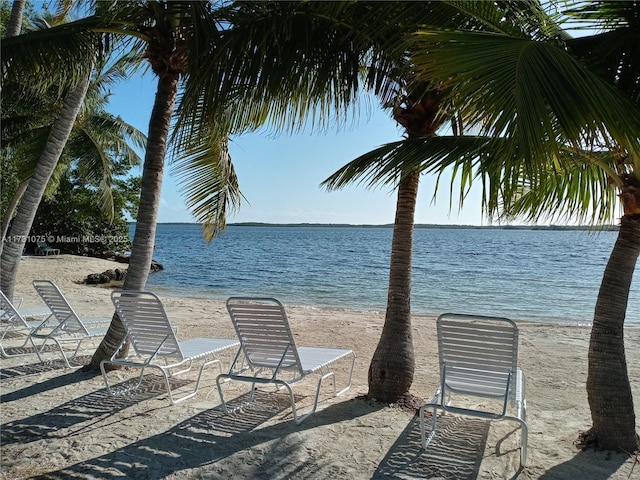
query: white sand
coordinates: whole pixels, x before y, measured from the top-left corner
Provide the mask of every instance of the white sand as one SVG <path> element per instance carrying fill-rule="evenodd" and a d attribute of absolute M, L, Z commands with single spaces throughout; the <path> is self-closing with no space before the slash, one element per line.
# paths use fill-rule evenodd
<path fill-rule="evenodd" d="M 463 479 L 617 479 L 640 478 L 640 466 L 632 456 L 598 451 L 581 451 L 574 445 L 579 433 L 591 426 L 585 387 L 589 328 L 521 324 L 520 363 L 527 377 L 529 436 L 528 467 L 519 471 L 519 431 L 515 422 L 493 422 L 448 415 L 441 422 L 442 429 L 429 451 L 421 452 L 417 417 L 405 410 L 381 405 L 359 398 L 367 393 L 367 369 L 382 328 L 383 314 L 286 306 L 299 345 L 350 347 L 358 354 L 352 388 L 343 396 L 333 399 L 328 388 L 323 393 L 318 412 L 300 427 L 293 424 L 286 395 L 270 391 L 258 394 L 256 403 L 242 415 L 224 415 L 215 386 L 215 368 L 206 373 L 197 397 L 171 407 L 154 376 L 137 396 L 112 397 L 106 392 L 102 377 L 68 369 L 51 353 L 43 364 L 33 354 L 1 360 L 2 418 L 1 472 L 4 479 L 42 478 L 219 479 L 368 479 L 372 478 Z M 63 255 L 56 257 L 24 258 L 15 295 L 23 296 L 25 306 L 40 303 L 30 281 L 39 278 L 53 279 L 81 315 L 112 315 L 108 288 L 76 284 L 87 275 L 122 266 L 102 260 Z M 193 298 L 162 297 L 181 340 L 197 336 L 235 337 L 222 301 Z M 434 318 L 417 316 L 413 320 L 417 369 L 411 393 L 422 398 L 431 397 L 438 383 Z M 640 329 L 627 329 L 627 355 L 637 408 L 640 412 Z M 297 383 L 298 405 L 303 410 L 312 403 L 315 380 Z M 244 399 L 248 384 L 224 384 L 227 397 Z M 134 376 L 132 371 L 111 373 L 115 382 Z"/>

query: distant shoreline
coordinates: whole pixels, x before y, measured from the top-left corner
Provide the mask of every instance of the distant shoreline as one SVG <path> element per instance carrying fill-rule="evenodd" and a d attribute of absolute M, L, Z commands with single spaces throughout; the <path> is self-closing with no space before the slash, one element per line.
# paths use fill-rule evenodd
<path fill-rule="evenodd" d="M 576 226 L 562 225 L 455 225 L 433 224 L 415 224 L 413 228 L 420 229 L 478 229 L 501 230 L 536 230 L 565 231 L 619 231 L 619 225 Z M 228 223 L 228 227 L 242 226 L 245 227 L 273 227 L 322 228 L 393 228 L 393 224 L 339 224 L 317 223 L 274 223 L 252 222 L 239 222 L 237 223 Z M 199 226 L 200 224 L 192 222 L 163 222 L 158 225 L 190 225 Z M 129 222 L 129 225 L 134 225 L 136 222 Z"/>

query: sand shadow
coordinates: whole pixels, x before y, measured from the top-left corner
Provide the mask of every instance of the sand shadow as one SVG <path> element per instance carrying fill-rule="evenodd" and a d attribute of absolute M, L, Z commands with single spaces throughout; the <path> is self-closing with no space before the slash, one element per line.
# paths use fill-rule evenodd
<path fill-rule="evenodd" d="M 37 395 L 51 390 L 80 382 L 94 377 L 95 373 L 85 374 L 77 370 L 72 370 L 57 376 L 41 382 L 34 383 L 26 387 L 7 393 L 2 393 L 0 400 L 1 403 L 8 403 L 8 402 L 25 400 L 29 397 Z"/>
<path fill-rule="evenodd" d="M 542 480 L 558 480 L 568 478 L 579 478 L 584 477 L 586 471 L 589 475 L 589 480 L 604 480 L 608 479 L 625 463 L 631 460 L 628 454 L 601 451 L 596 451 L 590 449 L 578 452 L 574 457 L 567 461 L 554 466 L 543 473 L 539 478 Z M 640 471 L 640 465 L 635 465 L 634 470 Z M 629 478 L 638 478 L 629 476 Z"/>
<path fill-rule="evenodd" d="M 28 443 L 46 438 L 59 438 L 74 435 L 104 427 L 104 423 L 99 427 L 95 426 L 114 413 L 140 402 L 166 394 L 164 382 L 159 375 L 147 375 L 141 386 L 130 394 L 114 397 L 104 388 L 65 403 L 50 410 L 25 418 L 2 424 L 0 434 L 0 444 L 5 445 L 16 443 Z M 2 396 L 2 402 L 15 401 L 27 401 L 29 396 L 95 377 L 93 372 L 86 373 L 74 371 Z M 188 382 L 172 379 L 172 386 L 179 388 Z M 126 385 L 136 379 L 124 381 L 121 385 Z"/>
<path fill-rule="evenodd" d="M 56 370 L 61 370 L 68 369 L 62 358 L 58 359 L 47 359 L 41 362 L 10 367 L 0 369 L 0 380 L 8 380 L 15 377 L 39 374 Z M 81 367 L 89 363 L 92 357 L 89 354 L 84 356 L 79 356 L 69 359 L 70 363 L 73 367 Z M 14 355 L 31 354 L 35 356 L 35 350 L 31 347 L 15 347 L 20 351 L 16 352 L 10 352 Z M 50 352 L 60 352 L 55 345 L 46 345 L 43 353 Z M 12 351 L 10 347 L 7 351 Z"/>
<path fill-rule="evenodd" d="M 299 442 L 299 435 L 307 430 L 364 415 L 382 407 L 366 405 L 363 400 L 355 399 L 331 405 L 321 410 L 301 425 L 286 420 L 261 428 L 257 427 L 279 414 L 289 415 L 290 407 L 288 396 L 256 391 L 254 402 L 247 407 L 248 393 L 228 402 L 229 408 L 239 408 L 236 414 L 226 414 L 220 406 L 202 412 L 161 433 L 117 449 L 104 455 L 72 465 L 68 467 L 33 478 L 52 479 L 100 478 L 104 479 L 127 478 L 163 478 L 184 470 L 198 469 L 198 475 L 204 478 L 231 478 L 238 466 L 238 456 L 242 457 L 242 476 L 254 479 L 287 478 L 311 478 L 303 472 L 314 472 L 314 478 L 331 478 L 318 475 L 318 467 L 312 457 L 306 464 L 295 462 L 296 452 L 305 449 L 304 442 Z"/>
<path fill-rule="evenodd" d="M 378 480 L 396 478 L 471 480 L 477 478 L 483 457 L 490 425 L 490 421 L 451 415 L 445 415 L 438 418 L 438 433 L 426 450 L 422 449 L 419 419 L 417 415 L 412 419 L 382 461 L 372 477 Z"/>

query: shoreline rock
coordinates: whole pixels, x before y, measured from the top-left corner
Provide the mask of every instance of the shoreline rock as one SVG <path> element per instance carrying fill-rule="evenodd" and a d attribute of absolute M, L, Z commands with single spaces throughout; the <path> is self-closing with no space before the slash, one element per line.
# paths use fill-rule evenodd
<path fill-rule="evenodd" d="M 127 273 L 127 269 L 114 268 L 116 269 L 109 269 L 101 273 L 88 274 L 83 281 L 84 284 L 93 285 L 110 283 L 115 282 L 122 282 L 125 280 Z M 153 259 L 150 269 L 150 273 L 154 273 L 164 269 L 163 265 Z M 123 260 L 125 257 L 127 261 L 119 260 L 114 260 L 123 263 L 128 263 L 129 258 L 122 256 Z"/>

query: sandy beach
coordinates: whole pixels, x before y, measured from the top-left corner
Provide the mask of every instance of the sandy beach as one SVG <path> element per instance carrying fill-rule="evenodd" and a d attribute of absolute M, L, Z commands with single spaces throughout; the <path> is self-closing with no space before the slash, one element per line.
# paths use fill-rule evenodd
<path fill-rule="evenodd" d="M 156 375 L 151 375 L 137 394 L 123 397 L 109 396 L 101 376 L 65 368 L 59 357 L 49 352 L 42 364 L 34 354 L 1 359 L 1 474 L 3 479 L 47 478 L 52 479 L 391 479 L 623 479 L 640 478 L 639 457 L 594 450 L 581 451 L 575 444 L 578 434 L 591 426 L 585 387 L 589 328 L 520 323 L 520 364 L 526 376 L 529 434 L 528 465 L 519 469 L 519 428 L 515 422 L 493 422 L 452 415 L 443 416 L 439 433 L 429 450 L 421 451 L 419 423 L 415 412 L 366 400 L 368 367 L 382 328 L 384 312 L 362 312 L 289 305 L 286 298 L 279 298 L 285 304 L 298 345 L 352 348 L 357 356 L 352 388 L 339 398 L 332 397 L 330 388 L 324 389 L 317 413 L 298 427 L 291 420 L 291 411 L 286 393 L 260 388 L 253 405 L 241 413 L 224 414 L 215 385 L 216 367 L 206 371 L 197 397 L 171 407 Z M 16 295 L 24 298 L 23 306 L 42 305 L 30 282 L 35 279 L 53 279 L 81 316 L 111 316 L 110 289 L 79 283 L 87 275 L 122 266 L 106 260 L 61 255 L 22 258 Z M 222 300 L 161 296 L 181 340 L 199 336 L 234 338 L 234 331 Z M 428 400 L 438 385 L 438 367 L 434 317 L 414 316 L 413 323 L 416 369 L 412 394 Z M 640 328 L 626 330 L 627 358 L 637 413 L 640 408 Z M 299 408 L 303 411 L 311 405 L 316 382 L 311 378 L 295 385 Z M 247 384 L 225 383 L 225 395 L 233 405 L 247 400 Z M 115 383 L 134 377 L 135 371 L 112 372 Z M 87 363 L 94 348 L 87 347 L 79 361 Z M 194 371 L 184 378 L 194 381 Z M 346 373 L 342 366 L 336 374 Z"/>

